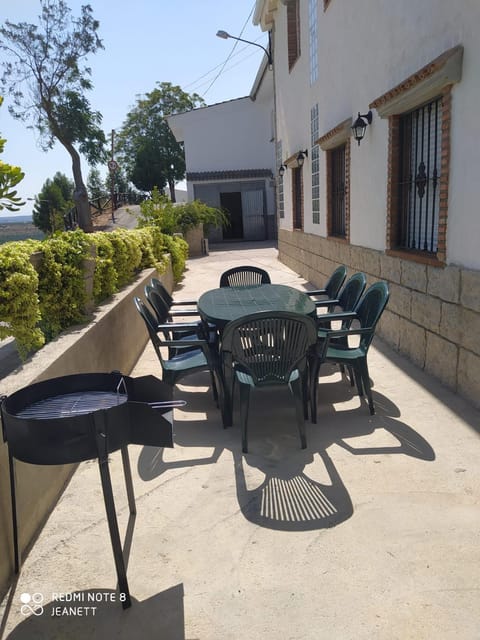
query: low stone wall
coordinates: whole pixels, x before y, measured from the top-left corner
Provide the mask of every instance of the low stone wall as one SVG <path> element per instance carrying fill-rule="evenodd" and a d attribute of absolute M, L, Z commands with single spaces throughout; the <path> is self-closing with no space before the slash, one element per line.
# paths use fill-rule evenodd
<path fill-rule="evenodd" d="M 33 383 L 50 378 L 79 373 L 121 371 L 126 374 L 130 373 L 144 349 L 148 339 L 146 328 L 133 303 L 133 296 L 144 297 L 144 287 L 153 275 L 159 277 L 171 292 L 173 285 L 173 276 L 171 267 L 160 277 L 154 269 L 144 270 L 134 283 L 113 296 L 109 302 L 98 308 L 89 324 L 76 327 L 64 333 L 35 354 L 27 363 L 1 381 L 1 393 L 8 396 L 17 390 Z M 15 461 L 17 508 L 19 527 L 19 547 L 24 551 L 28 549 L 53 509 L 77 465 L 37 466 Z M 0 441 L 0 597 L 5 593 L 13 573 L 13 548 L 11 519 L 10 489 L 8 469 L 8 454 L 6 445 Z"/>
<path fill-rule="evenodd" d="M 311 234 L 279 230 L 279 260 L 317 286 L 322 286 L 336 266 L 344 263 L 348 268 L 348 276 L 358 271 L 365 272 L 369 284 L 379 279 L 388 280 L 392 295 L 378 327 L 377 333 L 398 351 L 406 355 L 421 368 L 470 401 L 476 406 L 480 407 L 480 272 L 453 266 L 438 268 L 386 255 L 382 252 L 343 243 Z"/>

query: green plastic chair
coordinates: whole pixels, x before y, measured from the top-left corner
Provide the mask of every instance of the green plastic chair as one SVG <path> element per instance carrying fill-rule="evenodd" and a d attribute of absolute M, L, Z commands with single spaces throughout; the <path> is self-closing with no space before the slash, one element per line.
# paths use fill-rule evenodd
<path fill-rule="evenodd" d="M 136 308 L 144 321 L 150 338 L 162 368 L 162 380 L 173 387 L 183 378 L 190 374 L 208 370 L 211 375 L 212 393 L 218 407 L 218 393 L 215 379 L 219 371 L 219 362 L 214 349 L 212 349 L 206 340 L 199 339 L 195 336 L 178 339 L 173 338 L 174 332 L 179 330 L 179 326 L 183 330 L 195 330 L 196 324 L 183 323 L 179 325 L 175 323 L 168 323 L 158 324 L 153 314 L 140 298 L 135 297 L 134 301 Z M 161 347 L 169 347 L 169 353 L 168 358 L 163 357 Z"/>
<path fill-rule="evenodd" d="M 221 274 L 219 287 L 242 287 L 257 286 L 263 284 L 271 284 L 271 280 L 268 272 L 260 268 L 252 266 L 238 266 L 230 269 Z"/>
<path fill-rule="evenodd" d="M 354 320 L 360 324 L 358 328 L 327 329 L 317 342 L 315 353 L 309 360 L 311 372 L 310 379 L 311 388 L 310 393 L 312 422 L 316 423 L 317 405 L 318 378 L 320 367 L 323 362 L 333 362 L 353 370 L 359 396 L 367 395 L 370 414 L 375 412 L 371 389 L 367 360 L 367 353 L 374 336 L 376 326 L 388 302 L 389 296 L 389 290 L 387 282 L 381 281 L 370 286 L 361 299 L 354 312 L 349 314 L 332 314 L 335 315 L 350 315 L 350 321 Z M 348 336 L 360 336 L 360 343 L 355 347 L 348 346 Z"/>
<path fill-rule="evenodd" d="M 364 292 L 366 285 L 366 277 L 363 272 L 359 272 L 352 275 L 346 282 L 337 298 L 315 301 L 316 308 L 327 308 L 327 314 L 317 314 L 317 327 L 325 326 L 330 327 L 331 319 L 327 318 L 328 314 L 332 314 L 336 308 L 340 308 L 340 312 L 349 312 L 354 310 Z"/>
<path fill-rule="evenodd" d="M 166 301 L 169 307 L 180 305 L 188 306 L 197 305 L 197 301 L 193 300 L 178 301 L 174 300 L 168 290 L 158 278 L 152 277 L 151 280 L 151 285 Z"/>
<path fill-rule="evenodd" d="M 305 412 L 308 394 L 307 353 L 317 342 L 315 319 L 303 315 L 289 312 L 258 312 L 228 323 L 223 332 L 221 347 L 224 365 L 224 373 L 227 381 L 225 393 L 231 403 L 233 396 L 233 383 L 235 379 L 240 384 L 240 405 L 242 444 L 242 451 L 248 454 L 247 428 L 250 392 L 250 388 L 281 385 L 288 385 L 294 397 L 297 420 L 302 448 L 306 448 L 305 423 Z"/>
<path fill-rule="evenodd" d="M 341 265 L 335 269 L 327 281 L 324 288 L 310 291 L 305 291 L 306 294 L 310 296 L 326 296 L 330 299 L 336 299 L 346 277 L 347 269 L 345 265 Z"/>
<path fill-rule="evenodd" d="M 352 322 L 355 317 L 355 309 L 359 302 L 366 286 L 366 277 L 364 273 L 360 272 L 350 277 L 339 295 L 338 299 L 318 301 L 315 302 L 316 307 L 327 307 L 328 313 L 324 314 L 318 314 L 317 319 L 317 335 L 319 340 L 325 339 L 326 331 L 332 328 L 332 322 L 336 321 L 340 321 L 342 325 L 338 328 L 345 329 L 350 328 Z M 338 344 L 342 344 L 348 347 L 348 337 L 344 336 L 331 340 Z M 354 383 L 354 374 L 353 369 L 349 366 L 349 373 L 352 387 Z M 345 370 L 344 365 L 340 363 L 340 369 L 343 374 Z M 337 307 L 341 310 L 335 313 Z"/>

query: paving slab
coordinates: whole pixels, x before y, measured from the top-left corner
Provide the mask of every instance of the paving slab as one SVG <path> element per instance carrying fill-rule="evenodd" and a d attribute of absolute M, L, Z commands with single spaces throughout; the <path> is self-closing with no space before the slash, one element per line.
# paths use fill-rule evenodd
<path fill-rule="evenodd" d="M 479 412 L 377 339 L 368 355 L 377 412 L 373 417 L 335 367 L 325 367 L 320 376 L 318 425 L 307 424 L 307 450 L 300 449 L 292 402 L 287 393 L 274 389 L 255 391 L 251 401 L 249 455 L 241 452 L 237 412 L 232 427 L 224 430 L 209 387 L 209 374 L 194 375 L 176 387 L 175 397 L 187 400 L 184 410 L 175 409 L 174 449 L 129 446 L 138 512 L 134 524 L 129 517 L 119 453 L 111 455 L 111 470 L 121 534 L 125 542 L 132 607 L 123 611 L 119 602 L 97 464 L 93 461 L 81 464 L 25 562 L 21 574 L 3 604 L 3 636 L 13 640 L 85 638 L 192 640 L 397 640 L 478 640 L 480 636 L 480 564 L 479 525 L 480 467 Z M 209 256 L 190 260 L 185 277 L 175 293 L 176 299 L 189 298 L 217 286 L 221 271 L 242 264 L 253 264 L 269 271 L 273 282 L 304 288 L 314 288 L 278 261 L 276 249 L 267 243 L 213 245 Z M 161 374 L 155 354 L 148 346 L 131 375 Z M 22 609 L 23 601 L 36 592 L 42 597 L 41 613 L 31 601 Z"/>

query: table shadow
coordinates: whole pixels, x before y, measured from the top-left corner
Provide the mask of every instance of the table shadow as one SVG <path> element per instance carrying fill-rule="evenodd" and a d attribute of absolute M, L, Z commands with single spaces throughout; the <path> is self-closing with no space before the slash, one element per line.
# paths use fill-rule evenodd
<path fill-rule="evenodd" d="M 205 420 L 184 420 L 175 424 L 175 442 L 184 447 L 212 447 L 211 453 L 205 457 L 166 461 L 160 448 L 146 447 L 142 450 L 138 464 L 139 475 L 146 481 L 163 474 L 168 469 L 215 463 L 224 451 L 229 451 L 233 458 L 237 500 L 244 517 L 257 525 L 283 531 L 298 531 L 327 528 L 339 525 L 353 515 L 354 510 L 349 493 L 332 459 L 331 450 L 335 445 L 353 455 L 406 455 L 426 462 L 435 460 L 435 454 L 429 443 L 411 427 L 398 419 L 400 412 L 397 406 L 379 392 L 373 391 L 376 413 L 373 417 L 369 414 L 367 405 L 356 396 L 356 390 L 343 380 L 331 381 L 327 379 L 321 383 L 322 402 L 319 406 L 318 424 L 314 425 L 307 421 L 307 450 L 301 450 L 295 421 L 293 403 L 289 393 L 283 393 L 271 388 L 253 391 L 249 422 L 249 454 L 241 453 L 238 397 L 235 398 L 234 426 L 222 430 L 220 412 L 210 405 L 205 412 L 205 395 L 191 390 L 179 392 L 177 396 L 187 400 L 187 408 L 193 412 L 204 411 Z M 308 468 L 314 462 L 322 468 L 322 482 L 309 476 Z M 386 431 L 388 444 L 375 444 L 376 436 L 381 430 Z M 358 401 L 353 408 L 338 410 L 342 403 L 355 397 Z M 255 402 L 256 393 L 266 394 L 262 402 Z M 252 488 L 251 476 L 263 478 Z"/>

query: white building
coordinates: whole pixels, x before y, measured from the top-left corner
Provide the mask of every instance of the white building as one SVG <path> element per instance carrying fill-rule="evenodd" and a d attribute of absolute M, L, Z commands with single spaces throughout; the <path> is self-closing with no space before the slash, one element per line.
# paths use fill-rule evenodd
<path fill-rule="evenodd" d="M 480 392 L 480 220 L 476 190 L 479 173 L 480 93 L 480 3 L 476 0 L 451 2 L 380 0 L 345 2 L 341 0 L 257 0 L 253 22 L 272 33 L 276 103 L 276 137 L 277 171 L 283 165 L 283 178 L 277 177 L 279 258 L 312 282 L 321 285 L 337 264 L 346 263 L 350 272 L 365 271 L 370 282 L 383 278 L 390 283 L 392 297 L 378 329 L 382 336 L 421 367 L 440 378 L 446 384 L 479 404 Z M 358 115 L 371 111 L 372 118 L 359 145 L 351 136 L 351 127 Z M 301 168 L 296 161 L 300 151 L 306 158 Z"/>
<path fill-rule="evenodd" d="M 222 231 L 217 229 L 210 237 L 210 241 L 221 240 L 258 240 L 275 237 L 276 233 L 275 222 L 275 200 L 274 185 L 275 163 L 273 124 L 273 84 L 272 73 L 265 58 L 260 68 L 251 92 L 248 96 L 170 116 L 167 121 L 177 140 L 184 141 L 188 200 L 199 199 L 212 206 L 224 208 L 229 214 L 231 225 Z"/>

